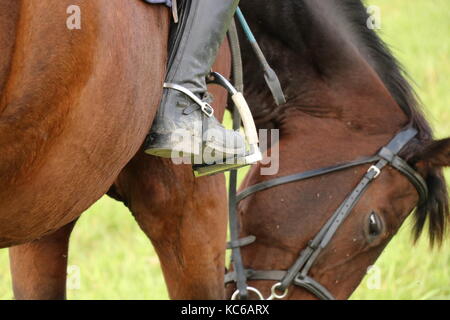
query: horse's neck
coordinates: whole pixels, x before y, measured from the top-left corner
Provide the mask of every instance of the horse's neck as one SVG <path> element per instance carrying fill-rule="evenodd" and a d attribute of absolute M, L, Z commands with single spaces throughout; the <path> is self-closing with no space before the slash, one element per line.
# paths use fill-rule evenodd
<path fill-rule="evenodd" d="M 21 1 L 16 1 L 0 0 L 0 97 L 8 77 L 9 72 L 13 53 L 16 36 L 16 31 L 17 25 L 19 18 L 19 12 Z"/>
<path fill-rule="evenodd" d="M 269 62 L 279 75 L 288 103 L 277 110 L 266 87 L 259 67 L 248 44 L 244 44 L 244 63 L 246 70 L 246 94 L 253 108 L 254 115 L 260 127 L 281 127 L 290 121 L 290 115 L 298 112 L 325 120 L 339 120 L 351 130 L 364 131 L 370 134 L 392 133 L 407 122 L 406 117 L 367 60 L 363 57 L 364 51 L 358 44 L 357 35 L 351 31 L 351 27 L 333 1 L 289 0 L 275 3 L 271 1 L 257 1 L 247 0 L 241 5 Z"/>

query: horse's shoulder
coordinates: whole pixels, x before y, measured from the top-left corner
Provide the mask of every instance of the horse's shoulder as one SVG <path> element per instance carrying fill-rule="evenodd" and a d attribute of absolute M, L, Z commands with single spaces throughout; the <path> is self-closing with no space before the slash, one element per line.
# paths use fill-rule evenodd
<path fill-rule="evenodd" d="M 19 19 L 19 15 L 20 1 L 16 1 L 0 0 L 0 95 L 7 80 L 9 72 L 11 61 L 13 55 L 14 47 L 16 36 L 16 27 Z"/>

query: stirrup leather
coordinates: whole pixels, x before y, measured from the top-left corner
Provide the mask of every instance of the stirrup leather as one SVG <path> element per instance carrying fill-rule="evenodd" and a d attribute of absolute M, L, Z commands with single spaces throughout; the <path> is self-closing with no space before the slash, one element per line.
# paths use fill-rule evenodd
<path fill-rule="evenodd" d="M 214 110 L 212 106 L 208 103 L 203 101 L 200 99 L 193 93 L 188 89 L 180 85 L 172 83 L 164 83 L 163 87 L 169 89 L 173 89 L 179 91 L 183 93 L 193 100 L 194 102 L 200 106 L 201 110 L 206 116 L 211 117 L 214 115 Z"/>

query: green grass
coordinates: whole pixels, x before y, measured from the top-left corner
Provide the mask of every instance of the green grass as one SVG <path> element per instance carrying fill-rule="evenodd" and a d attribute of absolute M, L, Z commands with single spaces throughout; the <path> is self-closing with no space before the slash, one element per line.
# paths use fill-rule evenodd
<path fill-rule="evenodd" d="M 148 240 L 140 230 L 126 208 L 110 199 L 103 198 L 83 215 L 76 227 L 72 238 L 69 264 L 80 267 L 81 288 L 67 292 L 69 299 L 167 299 L 167 293 L 157 258 Z M 382 10 L 382 26 L 381 35 L 393 48 L 394 53 L 405 66 L 415 83 L 417 91 L 423 102 L 426 115 L 435 129 L 437 137 L 450 136 L 450 99 L 448 75 L 450 74 L 450 54 L 448 37 L 450 33 L 450 2 L 446 0 L 373 0 L 368 3 L 380 6 Z M 413 248 L 410 239 L 410 220 L 403 227 L 376 263 L 380 273 L 380 289 L 368 289 L 369 279 L 364 280 L 351 298 L 356 299 L 450 299 L 450 245 L 448 240 L 441 249 L 432 251 L 424 238 Z M 0 250 L 0 299 L 12 299 L 12 294 L 8 263 L 7 250 Z M 450 176 L 447 170 L 447 176 L 450 182 Z"/>

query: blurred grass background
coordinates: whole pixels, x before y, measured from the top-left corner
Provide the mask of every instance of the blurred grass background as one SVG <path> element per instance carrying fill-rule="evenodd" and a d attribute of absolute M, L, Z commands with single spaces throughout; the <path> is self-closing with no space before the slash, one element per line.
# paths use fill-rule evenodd
<path fill-rule="evenodd" d="M 79 221 L 72 236 L 69 264 L 80 268 L 80 288 L 68 291 L 68 299 L 167 299 L 168 297 L 157 257 L 148 240 L 140 230 L 126 208 L 122 205 L 107 198 L 103 198 L 90 208 Z M 411 77 L 415 81 L 418 94 L 423 102 L 426 115 L 435 129 L 436 136 L 441 138 L 450 136 L 450 95 L 449 86 L 450 62 L 449 58 L 450 14 L 450 0 L 371 0 L 366 3 L 381 7 L 382 28 L 380 33 L 384 40 L 391 45 L 393 52 L 405 66 Z M 411 221 L 407 221 L 376 263 L 379 271 L 381 280 L 379 289 L 369 289 L 370 279 L 365 279 L 353 295 L 351 299 L 450 299 L 450 244 L 448 240 L 440 250 L 430 250 L 425 236 L 413 247 L 410 235 Z M 12 294 L 7 249 L 0 251 L 0 299 L 12 299 Z M 450 173 L 447 169 L 447 178 L 450 183 Z"/>

